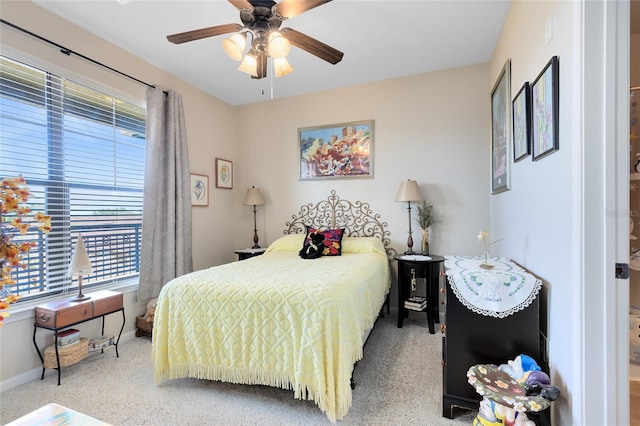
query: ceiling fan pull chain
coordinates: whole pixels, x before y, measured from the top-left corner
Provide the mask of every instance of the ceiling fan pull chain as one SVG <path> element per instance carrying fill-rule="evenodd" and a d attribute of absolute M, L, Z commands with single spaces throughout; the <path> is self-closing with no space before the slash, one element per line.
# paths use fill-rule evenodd
<path fill-rule="evenodd" d="M 270 74 L 271 93 L 271 100 L 273 100 L 274 96 L 273 80 L 275 72 L 275 67 L 273 62 L 273 58 L 271 58 L 271 63 L 272 71 Z"/>

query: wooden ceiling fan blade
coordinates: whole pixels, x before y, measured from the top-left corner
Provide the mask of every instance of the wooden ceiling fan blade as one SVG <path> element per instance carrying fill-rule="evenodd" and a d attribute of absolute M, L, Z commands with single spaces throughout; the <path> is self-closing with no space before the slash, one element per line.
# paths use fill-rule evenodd
<path fill-rule="evenodd" d="M 251 76 L 251 78 L 256 79 L 261 79 L 266 77 L 267 75 L 267 56 L 266 52 L 262 51 L 258 53 L 257 60 L 257 76 Z"/>
<path fill-rule="evenodd" d="M 332 64 L 336 64 L 342 60 L 344 54 L 336 49 L 298 31 L 289 28 L 285 28 L 279 31 L 288 39 L 291 44 L 312 54 Z"/>
<path fill-rule="evenodd" d="M 238 32 L 242 30 L 242 26 L 238 24 L 225 24 L 223 25 L 214 26 L 175 34 L 167 36 L 168 41 L 177 44 L 179 44 L 204 38 L 230 33 Z"/>
<path fill-rule="evenodd" d="M 228 0 L 233 6 L 240 10 L 253 10 L 254 8 L 252 4 L 247 0 Z"/>
<path fill-rule="evenodd" d="M 276 9 L 281 16 L 287 18 L 291 18 L 309 10 L 322 5 L 333 0 L 307 0 L 303 1 L 297 0 L 283 0 L 276 5 Z"/>

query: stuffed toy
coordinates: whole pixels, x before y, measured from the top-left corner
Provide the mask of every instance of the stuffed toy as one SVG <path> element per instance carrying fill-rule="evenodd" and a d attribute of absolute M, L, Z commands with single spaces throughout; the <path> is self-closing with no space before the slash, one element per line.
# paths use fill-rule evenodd
<path fill-rule="evenodd" d="M 323 243 L 325 236 L 321 233 L 311 232 L 305 240 L 305 243 L 299 253 L 299 256 L 305 259 L 315 259 L 320 257 L 325 247 Z"/>
<path fill-rule="evenodd" d="M 145 314 L 142 318 L 147 322 L 152 323 L 154 318 L 157 300 L 157 298 L 152 298 L 147 304 L 147 309 Z"/>

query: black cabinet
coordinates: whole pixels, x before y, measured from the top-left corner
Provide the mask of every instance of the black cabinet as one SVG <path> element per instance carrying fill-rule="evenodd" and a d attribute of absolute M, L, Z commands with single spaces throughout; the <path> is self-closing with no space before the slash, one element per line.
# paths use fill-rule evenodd
<path fill-rule="evenodd" d="M 524 309 L 502 318 L 478 314 L 463 304 L 453 290 L 450 282 L 447 279 L 446 288 L 444 324 L 441 328 L 443 333 L 442 347 L 443 365 L 443 417 L 453 418 L 453 408 L 457 406 L 477 410 L 481 397 L 468 382 L 466 374 L 470 367 L 477 364 L 503 364 L 521 354 L 529 355 L 540 363 L 541 359 L 539 297 L 537 297 Z"/>

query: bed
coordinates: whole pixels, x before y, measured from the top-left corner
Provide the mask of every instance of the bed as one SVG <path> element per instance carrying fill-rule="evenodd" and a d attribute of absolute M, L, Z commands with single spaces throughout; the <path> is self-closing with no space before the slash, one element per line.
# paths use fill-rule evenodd
<path fill-rule="evenodd" d="M 386 225 L 367 203 L 344 201 L 333 190 L 328 198 L 315 204 L 303 205 L 285 226 L 284 235 L 272 243 L 263 255 L 194 272 L 175 279 L 165 285 L 158 298 L 154 320 L 153 345 L 155 383 L 186 377 L 246 384 L 259 384 L 293 390 L 295 399 L 312 399 L 332 422 L 345 417 L 352 403 L 351 380 L 354 364 L 362 358 L 364 343 L 382 309 L 390 288 L 389 258 L 395 253 L 390 247 Z M 315 259 L 303 259 L 299 255 L 309 228 L 344 229 L 339 255 L 325 256 Z"/>

